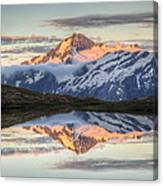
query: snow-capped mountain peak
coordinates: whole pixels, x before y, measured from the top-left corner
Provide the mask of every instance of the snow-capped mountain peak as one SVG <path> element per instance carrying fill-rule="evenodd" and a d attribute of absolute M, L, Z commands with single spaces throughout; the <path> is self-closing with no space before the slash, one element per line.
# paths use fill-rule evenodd
<path fill-rule="evenodd" d="M 79 62 L 83 62 L 94 61 L 102 57 L 109 52 L 113 52 L 121 50 L 127 51 L 131 51 L 133 52 L 142 50 L 138 47 L 139 46 L 132 44 L 134 45 L 123 46 L 122 44 L 118 43 L 113 46 L 108 46 L 103 43 L 96 43 L 84 35 L 80 33 L 73 33 L 72 35 L 62 40 L 57 47 L 52 49 L 48 52 L 46 54 L 37 56 L 29 60 L 22 62 L 22 64 L 29 64 L 27 65 L 33 64 L 37 64 L 51 62 L 56 64 L 61 63 L 69 63 L 74 61 Z"/>

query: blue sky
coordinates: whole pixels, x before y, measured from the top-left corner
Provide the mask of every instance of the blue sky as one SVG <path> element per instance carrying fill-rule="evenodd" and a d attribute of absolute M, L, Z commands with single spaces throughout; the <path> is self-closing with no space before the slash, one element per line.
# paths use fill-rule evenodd
<path fill-rule="evenodd" d="M 92 3 L 81 3 L 71 4 L 73 3 L 65 4 L 50 4 L 8 5 L 3 5 L 1 11 L 2 35 L 15 35 L 26 36 L 34 34 L 37 35 L 54 35 L 57 37 L 61 38 L 69 35 L 73 32 L 81 32 L 91 37 L 99 37 L 103 40 L 129 40 L 148 39 L 152 39 L 153 35 L 152 27 L 153 25 L 151 21 L 152 17 L 153 5 L 152 1 L 146 1 L 144 2 L 114 2 Z M 82 26 L 80 26 L 76 23 L 81 23 Z M 125 16 L 123 19 L 123 14 Z M 99 16 L 100 18 L 100 23 L 99 20 Z"/>

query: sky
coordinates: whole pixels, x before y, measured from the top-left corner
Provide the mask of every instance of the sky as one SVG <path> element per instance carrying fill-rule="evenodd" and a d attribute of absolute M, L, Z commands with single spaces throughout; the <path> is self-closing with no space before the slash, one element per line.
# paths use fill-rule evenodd
<path fill-rule="evenodd" d="M 153 40 L 153 1 L 147 1 L 141 2 L 137 2 L 113 2 L 91 3 L 82 3 L 48 4 L 39 4 L 17 5 L 2 5 L 1 12 L 1 23 L 2 27 L 1 29 L 2 35 L 14 36 L 15 35 L 19 36 L 40 35 L 50 36 L 52 35 L 58 38 L 66 37 L 70 35 L 74 32 L 80 32 L 90 37 L 99 37 L 102 41 L 113 40 Z"/>

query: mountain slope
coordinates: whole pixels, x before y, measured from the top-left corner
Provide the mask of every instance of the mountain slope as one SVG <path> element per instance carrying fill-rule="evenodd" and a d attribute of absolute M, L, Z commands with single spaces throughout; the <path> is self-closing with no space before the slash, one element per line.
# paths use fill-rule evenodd
<path fill-rule="evenodd" d="M 92 64 L 87 64 L 77 71 L 73 77 L 66 82 L 62 83 L 57 90 L 60 94 L 65 93 L 69 95 L 79 96 L 86 97 L 95 97 L 100 99 L 111 100 L 126 100 L 140 97 L 149 96 L 155 95 L 155 91 L 157 90 L 157 61 L 154 54 L 145 51 L 141 52 L 136 52 L 134 53 L 122 51 L 117 52 L 108 54 L 96 62 Z"/>
<path fill-rule="evenodd" d="M 138 46 L 134 45 L 124 46 L 117 44 L 116 46 L 110 47 L 102 43 L 96 43 L 91 40 L 84 35 L 80 33 L 73 33 L 72 35 L 66 38 L 55 48 L 50 50 L 50 51 L 43 55 L 36 56 L 30 60 L 28 60 L 21 63 L 24 64 L 28 65 L 33 64 L 37 64 L 51 62 L 57 64 L 62 62 L 66 63 L 79 62 L 84 62 L 93 61 L 98 59 L 108 52 L 111 52 L 123 49 L 123 50 L 128 51 L 132 51 L 132 52 L 141 50 Z"/>
<path fill-rule="evenodd" d="M 116 51 L 118 52 L 108 53 L 102 58 L 96 61 L 92 62 L 73 64 L 59 64 L 55 65 L 53 64 L 31 65 L 23 66 L 2 67 L 1 80 L 2 84 L 11 85 L 17 87 L 27 88 L 35 91 L 51 93 L 57 93 L 67 95 L 82 97 L 93 97 L 105 100 L 115 100 L 113 101 L 127 100 L 147 96 L 154 96 L 157 90 L 157 60 L 154 53 L 150 53 L 146 51 L 136 52 Z"/>

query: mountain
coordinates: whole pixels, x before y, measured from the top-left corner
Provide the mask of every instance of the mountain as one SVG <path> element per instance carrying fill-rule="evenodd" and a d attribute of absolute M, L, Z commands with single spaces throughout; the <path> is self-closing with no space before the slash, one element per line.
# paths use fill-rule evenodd
<path fill-rule="evenodd" d="M 102 43 L 96 43 L 91 40 L 84 35 L 80 33 L 73 33 L 72 35 L 66 38 L 62 41 L 59 44 L 56 48 L 50 50 L 50 51 L 43 55 L 36 56 L 30 60 L 25 60 L 27 61 L 22 62 L 22 64 L 30 65 L 31 64 L 37 64 L 51 62 L 57 64 L 55 63 L 59 63 L 63 62 L 65 63 L 80 62 L 84 62 L 93 61 L 98 59 L 108 52 L 111 52 L 123 49 L 123 50 L 128 51 L 132 51 L 132 52 L 142 50 L 136 45 L 132 45 L 124 46 L 120 44 L 119 43 L 114 46 L 110 47 Z"/>
<path fill-rule="evenodd" d="M 157 60 L 154 54 L 146 51 L 136 52 L 117 51 L 117 52 L 107 54 L 102 58 L 91 64 L 91 63 L 85 65 L 79 70 L 74 73 L 73 77 L 66 81 L 60 84 L 56 91 L 62 94 L 66 94 L 75 96 L 88 97 L 95 97 L 100 99 L 117 101 L 124 100 L 132 99 L 147 96 L 152 96 L 156 94 L 157 86 Z"/>
<path fill-rule="evenodd" d="M 130 52 L 121 50 L 114 52 L 108 53 L 98 60 L 91 62 L 80 63 L 66 64 L 61 63 L 57 64 L 47 63 L 49 64 L 31 65 L 23 65 L 7 67 L 2 67 L 1 79 L 1 83 L 4 84 L 28 89 L 45 93 L 61 94 L 74 96 L 81 97 L 93 97 L 104 100 L 110 100 L 115 101 L 128 100 L 142 97 L 151 96 L 155 96 L 157 89 L 157 59 L 155 53 L 151 53 L 146 51 Z"/>

